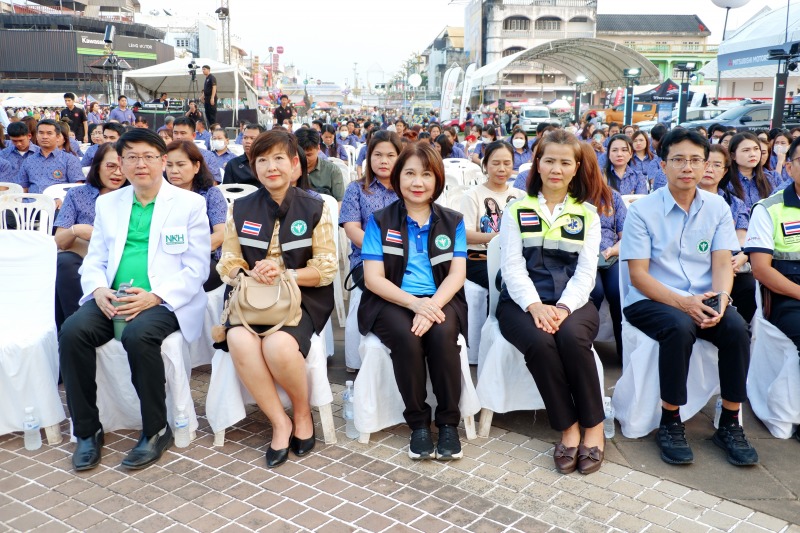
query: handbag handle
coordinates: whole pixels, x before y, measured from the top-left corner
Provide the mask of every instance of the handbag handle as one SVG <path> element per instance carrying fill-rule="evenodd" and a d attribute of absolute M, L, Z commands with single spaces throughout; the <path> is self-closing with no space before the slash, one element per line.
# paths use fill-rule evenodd
<path fill-rule="evenodd" d="M 230 304 L 233 309 L 238 315 L 243 327 L 254 335 L 264 338 L 279 330 L 286 322 L 288 318 L 296 315 L 300 304 L 297 294 L 299 289 L 293 276 L 288 276 L 285 271 L 280 274 L 279 282 L 285 282 L 289 285 L 290 291 L 290 309 L 288 314 L 283 320 L 266 331 L 262 333 L 257 333 L 247 322 L 239 306 L 238 298 L 231 294 L 231 300 Z M 237 276 L 234 290 L 238 290 L 245 273 L 241 273 Z"/>

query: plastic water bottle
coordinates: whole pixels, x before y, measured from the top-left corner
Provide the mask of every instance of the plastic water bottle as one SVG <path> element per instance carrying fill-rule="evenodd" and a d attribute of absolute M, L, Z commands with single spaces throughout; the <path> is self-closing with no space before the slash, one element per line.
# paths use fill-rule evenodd
<path fill-rule="evenodd" d="M 360 437 L 360 433 L 356 428 L 354 424 L 353 386 L 353 381 L 349 379 L 346 383 L 346 389 L 343 395 L 344 404 L 343 407 L 343 416 L 346 422 L 346 436 L 351 439 L 356 439 Z"/>
<path fill-rule="evenodd" d="M 615 414 L 613 406 L 611 402 L 611 398 L 606 396 L 603 401 L 604 407 L 604 413 L 605 417 L 604 419 L 603 426 L 604 434 L 606 439 L 612 439 L 615 435 L 615 424 L 614 422 Z"/>
<path fill-rule="evenodd" d="M 175 422 L 174 441 L 177 448 L 186 448 L 190 443 L 189 420 L 185 412 L 185 408 L 183 405 L 179 405 L 177 414 L 175 418 Z"/>
<path fill-rule="evenodd" d="M 40 430 L 40 424 L 39 420 L 34 413 L 34 407 L 25 407 L 25 417 L 23 421 L 24 439 L 24 443 L 25 449 L 31 451 L 38 450 L 42 445 L 42 440 Z"/>
<path fill-rule="evenodd" d="M 715 408 L 714 423 L 714 427 L 718 429 L 721 415 L 722 407 L 722 399 L 720 395 L 716 401 Z"/>

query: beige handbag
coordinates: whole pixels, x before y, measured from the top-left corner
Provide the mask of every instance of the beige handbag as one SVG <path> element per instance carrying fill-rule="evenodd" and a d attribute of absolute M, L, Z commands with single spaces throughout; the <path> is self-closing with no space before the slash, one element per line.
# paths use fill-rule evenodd
<path fill-rule="evenodd" d="M 230 326 L 242 326 L 252 333 L 265 338 L 285 326 L 295 326 L 299 324 L 302 315 L 300 290 L 293 275 L 283 271 L 273 285 L 265 285 L 242 273 L 238 275 L 232 284 L 234 288 L 231 292 L 222 315 L 222 323 L 228 322 Z M 270 325 L 273 327 L 262 333 L 258 333 L 252 329 L 251 325 L 264 326 Z"/>

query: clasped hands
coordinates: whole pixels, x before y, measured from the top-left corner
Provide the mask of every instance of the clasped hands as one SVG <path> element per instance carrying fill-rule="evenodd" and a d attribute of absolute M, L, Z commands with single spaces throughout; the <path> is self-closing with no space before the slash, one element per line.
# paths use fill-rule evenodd
<path fill-rule="evenodd" d="M 421 337 L 432 327 L 433 323 L 441 323 L 445 321 L 445 315 L 440 306 L 430 298 L 424 297 L 422 298 L 415 298 L 407 307 L 415 313 L 412 325 L 411 331 L 416 335 Z"/>
<path fill-rule="evenodd" d="M 270 259 L 265 259 L 256 262 L 252 270 L 246 271 L 248 275 L 260 283 L 268 285 L 272 285 L 281 274 L 281 270 L 276 262 Z"/>
<path fill-rule="evenodd" d="M 93 294 L 95 300 L 98 306 L 105 316 L 110 319 L 117 315 L 126 315 L 126 321 L 131 321 L 143 311 L 162 304 L 162 299 L 158 296 L 141 288 L 135 287 L 129 288 L 126 292 L 130 295 L 123 297 L 117 297 L 115 291 L 109 288 L 102 287 L 95 290 Z M 112 302 L 121 302 L 125 305 L 115 307 Z"/>
<path fill-rule="evenodd" d="M 570 314 L 564 309 L 538 302 L 532 304 L 528 307 L 528 311 L 534 319 L 535 326 L 547 333 L 554 334 L 558 331 L 560 325 Z"/>
<path fill-rule="evenodd" d="M 729 303 L 727 295 L 723 293 L 707 292 L 702 294 L 686 296 L 681 302 L 681 309 L 688 314 L 698 327 L 705 329 L 716 326 L 722 318 Z M 704 304 L 703 301 L 714 296 L 719 296 L 720 300 L 720 311 L 719 313 L 710 307 Z"/>

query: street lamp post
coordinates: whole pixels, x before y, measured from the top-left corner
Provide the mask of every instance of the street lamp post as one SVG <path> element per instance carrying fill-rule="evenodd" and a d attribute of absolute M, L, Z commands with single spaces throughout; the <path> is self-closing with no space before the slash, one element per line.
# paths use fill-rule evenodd
<path fill-rule="evenodd" d="M 681 80 L 679 96 L 678 111 L 678 124 L 681 124 L 686 121 L 686 113 L 688 104 L 689 88 L 689 81 L 692 73 L 697 70 L 697 62 L 682 62 L 675 64 L 675 70 L 681 73 Z"/>
<path fill-rule="evenodd" d="M 637 68 L 623 69 L 623 76 L 626 80 L 626 88 L 624 110 L 624 124 L 627 125 L 632 124 L 632 116 L 634 104 L 634 98 L 633 89 L 634 85 L 638 85 L 638 79 L 641 74 L 641 69 Z"/>
<path fill-rule="evenodd" d="M 747 4 L 751 0 L 712 0 L 712 3 L 718 7 L 725 8 L 726 12 L 722 37 L 720 41 L 720 45 L 724 42 L 729 13 L 731 9 L 742 7 Z M 721 71 L 719 63 L 717 61 L 717 71 L 718 73 L 717 78 L 716 99 L 718 100 L 720 95 L 721 77 Z M 717 55 L 719 58 L 719 53 Z"/>
<path fill-rule="evenodd" d="M 577 75 L 575 82 L 575 99 L 574 106 L 575 121 L 578 122 L 580 121 L 580 110 L 582 94 L 581 89 L 582 85 L 587 81 L 586 77 L 582 75 Z"/>

